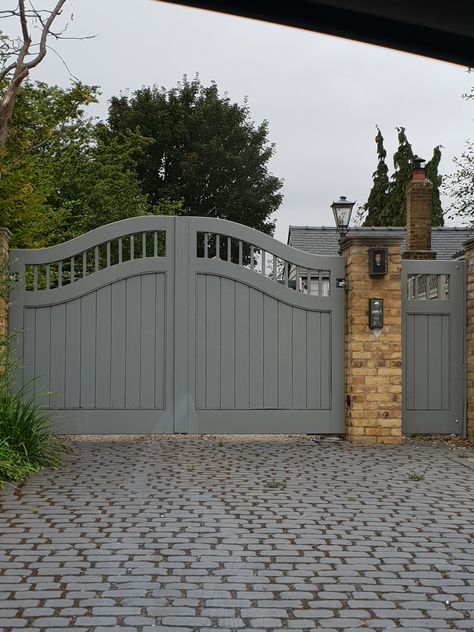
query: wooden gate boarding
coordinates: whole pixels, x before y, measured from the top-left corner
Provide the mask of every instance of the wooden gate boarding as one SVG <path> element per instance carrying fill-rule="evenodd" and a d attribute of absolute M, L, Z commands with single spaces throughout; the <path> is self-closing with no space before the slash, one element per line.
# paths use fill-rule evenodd
<path fill-rule="evenodd" d="M 344 258 L 311 255 L 285 245 L 253 229 L 223 220 L 191 217 L 144 216 L 109 224 L 58 246 L 36 250 L 11 250 L 11 269 L 19 278 L 12 297 L 10 328 L 18 331 L 18 352 L 23 364 L 18 376 L 19 384 L 34 391 L 36 398 L 52 412 L 57 432 L 74 434 L 153 433 L 344 433 L 344 291 L 336 282 L 344 276 Z"/>

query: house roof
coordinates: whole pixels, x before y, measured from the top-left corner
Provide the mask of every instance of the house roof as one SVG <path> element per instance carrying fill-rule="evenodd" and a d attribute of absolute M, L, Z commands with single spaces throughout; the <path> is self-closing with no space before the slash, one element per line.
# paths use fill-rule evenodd
<path fill-rule="evenodd" d="M 336 255 L 338 251 L 338 245 L 339 237 L 334 227 L 289 226 L 288 244 L 298 249 L 312 254 L 327 255 Z M 453 258 L 463 250 L 463 243 L 474 236 L 474 228 L 464 227 L 437 227 L 432 229 L 432 250 L 437 253 L 437 259 L 444 260 Z M 403 237 L 401 248 L 402 252 L 406 250 L 405 234 L 407 229 L 400 227 L 352 227 L 347 236 L 380 237 L 388 236 Z"/>

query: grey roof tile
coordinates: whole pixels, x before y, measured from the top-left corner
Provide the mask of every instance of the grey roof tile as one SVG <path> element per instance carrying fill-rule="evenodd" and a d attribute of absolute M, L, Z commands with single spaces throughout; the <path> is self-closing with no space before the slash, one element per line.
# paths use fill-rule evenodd
<path fill-rule="evenodd" d="M 314 254 L 327 255 L 335 255 L 338 251 L 338 235 L 334 227 L 289 226 L 288 244 L 303 251 Z M 437 259 L 443 260 L 450 259 L 462 251 L 464 242 L 468 239 L 474 237 L 474 228 L 466 227 L 437 227 L 432 229 L 432 248 L 437 254 Z M 403 237 L 400 251 L 406 250 L 405 235 L 405 228 L 399 227 L 352 227 L 349 232 L 349 236 L 353 235 L 381 237 L 390 235 Z"/>

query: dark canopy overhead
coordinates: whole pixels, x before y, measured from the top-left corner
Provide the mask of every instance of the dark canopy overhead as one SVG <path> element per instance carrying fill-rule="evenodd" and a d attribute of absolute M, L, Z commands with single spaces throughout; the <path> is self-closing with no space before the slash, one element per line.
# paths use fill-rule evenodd
<path fill-rule="evenodd" d="M 421 0 L 398 0 L 394 1 L 366 0 L 171 0 L 176 4 L 180 4 L 253 18 L 338 36 L 435 58 L 467 66 L 474 66 L 474 0 L 431 1 Z"/>

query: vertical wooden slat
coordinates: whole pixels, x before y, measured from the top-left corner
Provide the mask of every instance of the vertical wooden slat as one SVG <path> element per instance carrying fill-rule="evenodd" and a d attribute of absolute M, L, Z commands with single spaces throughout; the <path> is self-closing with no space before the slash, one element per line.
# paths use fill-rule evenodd
<path fill-rule="evenodd" d="M 206 292 L 206 276 L 199 273 L 196 277 L 196 376 L 196 409 L 204 409 L 206 404 L 206 348 L 207 344 L 206 335 L 207 330 L 206 323 L 206 307 L 207 303 Z"/>
<path fill-rule="evenodd" d="M 115 409 L 121 409 L 125 408 L 125 366 L 126 362 L 125 353 L 126 325 L 126 281 L 122 280 L 112 284 L 111 337 L 111 407 Z"/>
<path fill-rule="evenodd" d="M 242 266 L 243 262 L 243 245 L 241 240 L 239 240 L 238 245 L 238 262 L 239 266 Z"/>
<path fill-rule="evenodd" d="M 306 372 L 306 354 L 307 350 L 306 335 L 306 311 L 294 307 L 293 312 L 293 407 L 297 409 L 304 409 L 307 407 L 306 400 L 306 383 L 307 379 Z"/>
<path fill-rule="evenodd" d="M 24 318 L 24 329 L 23 333 L 24 343 L 23 349 L 24 354 L 23 361 L 24 365 L 22 386 L 27 388 L 26 395 L 30 396 L 34 394 L 36 384 L 34 380 L 35 376 L 35 354 L 36 340 L 36 312 L 35 308 L 26 308 Z"/>
<path fill-rule="evenodd" d="M 452 314 L 443 314 L 442 319 L 441 344 L 441 353 L 442 381 L 441 392 L 442 390 L 441 405 L 443 410 L 451 410 L 451 388 L 453 377 L 452 371 L 453 369 L 450 355 L 451 353 L 451 345 L 455 344 L 455 342 L 451 336 L 451 322 Z"/>
<path fill-rule="evenodd" d="M 318 296 L 323 296 L 323 277 L 322 272 L 320 269 L 318 272 Z"/>
<path fill-rule="evenodd" d="M 51 327 L 51 307 L 42 307 L 35 310 L 36 327 L 35 336 L 35 378 L 37 382 L 35 386 L 36 395 L 50 392 L 50 359 L 51 347 L 50 343 Z M 49 406 L 50 395 L 36 399 L 42 405 Z"/>
<path fill-rule="evenodd" d="M 429 369 L 428 364 L 428 315 L 424 314 L 414 314 L 416 349 L 416 353 L 414 356 L 414 373 L 416 377 L 415 400 L 415 409 L 427 410 L 428 402 L 427 396 L 428 390 L 428 385 L 427 378 Z"/>
<path fill-rule="evenodd" d="M 321 400 L 320 407 L 323 409 L 329 409 L 335 404 L 332 400 L 332 379 L 331 381 L 332 365 L 331 336 L 331 327 L 332 325 L 331 314 L 327 312 L 320 312 L 320 340 L 319 357 L 320 367 Z"/>
<path fill-rule="evenodd" d="M 252 271 L 254 270 L 255 266 L 254 245 L 250 245 L 250 267 Z"/>
<path fill-rule="evenodd" d="M 263 294 L 252 288 L 250 290 L 250 333 L 249 337 L 250 353 L 250 369 L 249 373 L 250 391 L 250 408 L 263 408 L 263 373 L 264 369 L 263 364 Z"/>
<path fill-rule="evenodd" d="M 250 366 L 249 354 L 250 350 L 249 343 L 250 329 L 249 294 L 250 288 L 238 282 L 235 288 L 235 404 L 236 408 L 244 409 L 249 408 L 249 376 Z"/>
<path fill-rule="evenodd" d="M 99 246 L 95 246 L 94 253 L 94 266 L 95 272 L 98 272 L 99 270 Z"/>
<path fill-rule="evenodd" d="M 80 405 L 80 381 L 81 373 L 80 369 L 81 361 L 81 339 L 82 335 L 81 324 L 81 298 L 66 303 L 66 325 L 65 344 L 66 348 L 65 369 L 65 408 L 78 408 Z"/>
<path fill-rule="evenodd" d="M 220 234 L 216 234 L 215 239 L 216 237 L 216 259 L 220 259 Z"/>
<path fill-rule="evenodd" d="M 50 383 L 51 397 L 50 406 L 58 408 L 64 408 L 65 400 L 65 365 L 66 343 L 66 307 L 64 303 L 51 307 L 51 344 Z"/>
<path fill-rule="evenodd" d="M 121 236 L 118 241 L 118 263 L 122 263 L 123 259 L 123 241 Z"/>
<path fill-rule="evenodd" d="M 273 256 L 273 280 L 276 281 L 277 281 L 277 258 L 274 254 Z"/>
<path fill-rule="evenodd" d="M 224 409 L 233 409 L 235 405 L 235 311 L 234 303 L 235 289 L 235 281 L 225 278 L 221 278 L 221 299 L 220 303 L 221 321 L 221 342 L 220 349 L 221 357 L 220 361 L 221 367 L 221 407 Z"/>
<path fill-rule="evenodd" d="M 46 289 L 49 290 L 50 288 L 50 264 L 46 264 Z"/>
<path fill-rule="evenodd" d="M 106 266 L 108 269 L 111 265 L 111 245 L 110 241 L 107 241 L 106 246 Z"/>
<path fill-rule="evenodd" d="M 87 251 L 83 251 L 82 256 L 82 275 L 84 279 L 87 275 Z"/>
<path fill-rule="evenodd" d="M 307 327 L 307 347 L 306 351 L 307 357 L 307 407 L 310 409 L 321 409 L 321 314 L 317 312 L 306 311 Z M 330 367 L 325 366 L 323 370 L 329 373 Z"/>
<path fill-rule="evenodd" d="M 443 378 L 442 353 L 442 320 L 443 316 L 439 314 L 430 314 L 428 317 L 428 355 L 427 367 L 428 371 L 427 382 L 428 391 L 427 396 L 428 410 L 440 410 L 442 407 L 442 386 Z"/>
<path fill-rule="evenodd" d="M 204 258 L 207 259 L 209 258 L 209 235 L 210 234 L 206 233 L 204 235 Z"/>
<path fill-rule="evenodd" d="M 206 313 L 206 408 L 217 409 L 221 407 L 221 357 L 220 353 L 221 345 L 221 315 L 220 311 L 221 299 L 221 278 L 214 276 L 206 276 L 206 296 L 207 300 Z"/>
<path fill-rule="evenodd" d="M 164 410 L 166 398 L 165 396 L 166 390 L 167 344 L 166 325 L 167 321 L 166 317 L 167 309 L 166 282 L 166 278 L 165 274 L 161 273 L 155 275 L 155 295 L 156 299 L 155 306 L 155 402 L 155 408 Z M 172 407 L 172 402 L 167 402 L 168 407 Z"/>
<path fill-rule="evenodd" d="M 265 408 L 278 408 L 278 302 L 274 299 L 264 295 L 263 314 L 264 318 L 263 325 L 263 343 L 264 357 L 263 361 L 264 369 L 264 393 L 263 404 Z"/>
<path fill-rule="evenodd" d="M 231 237 L 228 236 L 227 239 L 227 260 L 228 262 L 232 262 L 231 243 Z"/>
<path fill-rule="evenodd" d="M 414 367 L 415 345 L 415 314 L 406 314 L 406 332 L 403 353 L 405 357 L 406 376 L 405 399 L 405 409 L 415 409 L 415 391 L 416 385 Z M 415 281 L 412 276 L 412 288 L 415 288 Z M 413 291 L 410 296 L 414 296 Z"/>
<path fill-rule="evenodd" d="M 140 405 L 140 384 L 141 376 L 140 372 L 141 342 L 140 334 L 141 310 L 141 277 L 137 276 L 126 279 L 126 363 L 125 408 L 130 409 L 137 409 Z"/>
<path fill-rule="evenodd" d="M 62 287 L 63 283 L 63 262 L 61 259 L 58 263 L 58 287 Z"/>
<path fill-rule="evenodd" d="M 97 290 L 97 330 L 96 353 L 96 406 L 99 408 L 111 408 L 111 351 L 112 291 L 112 286 L 109 285 Z"/>
<path fill-rule="evenodd" d="M 266 276 L 266 251 L 262 249 L 261 253 L 262 257 L 261 262 L 261 274 L 264 276 Z"/>
<path fill-rule="evenodd" d="M 75 279 L 75 258 L 73 255 L 70 260 L 70 267 L 71 283 L 74 283 Z"/>
<path fill-rule="evenodd" d="M 38 267 L 37 265 L 33 265 L 33 290 L 36 291 L 37 291 L 38 287 Z"/>
<path fill-rule="evenodd" d="M 81 298 L 81 370 L 80 375 L 81 393 L 80 404 L 81 408 L 91 409 L 95 407 L 96 362 L 96 314 L 97 310 L 96 301 L 97 292 L 87 294 Z"/>
<path fill-rule="evenodd" d="M 284 284 L 287 288 L 288 286 L 289 275 L 288 272 L 288 262 L 286 261 L 284 261 Z"/>
<path fill-rule="evenodd" d="M 146 258 L 147 254 L 146 253 L 146 232 L 142 232 L 142 258 Z"/>
<path fill-rule="evenodd" d="M 135 256 L 135 235 L 133 234 L 131 234 L 129 238 L 130 244 L 130 260 L 134 260 Z"/>
<path fill-rule="evenodd" d="M 141 282 L 140 337 L 139 343 L 141 348 L 139 373 L 140 371 L 140 396 L 139 400 L 140 408 L 151 409 L 155 408 L 155 364 L 156 334 L 156 317 L 155 313 L 156 301 L 155 293 L 156 291 L 156 275 L 149 274 L 142 277 Z"/>
<path fill-rule="evenodd" d="M 153 256 L 156 257 L 158 256 L 158 233 L 159 232 L 155 231 L 153 233 Z"/>
<path fill-rule="evenodd" d="M 278 386 L 279 404 L 279 409 L 292 409 L 293 380 L 293 373 L 292 369 L 293 363 L 293 326 L 292 322 L 293 308 L 283 303 L 279 302 L 278 309 L 278 327 L 279 331 L 278 336 L 278 376 L 279 382 Z"/>

